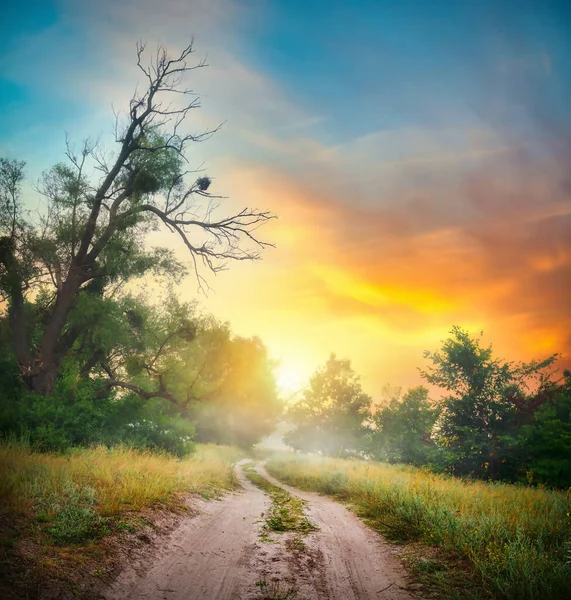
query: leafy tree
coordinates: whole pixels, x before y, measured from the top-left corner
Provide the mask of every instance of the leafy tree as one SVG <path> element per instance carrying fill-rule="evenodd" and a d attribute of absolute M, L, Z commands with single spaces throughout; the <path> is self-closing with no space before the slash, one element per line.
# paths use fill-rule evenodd
<path fill-rule="evenodd" d="M 371 419 L 370 445 L 369 450 L 376 459 L 394 463 L 404 463 L 416 465 L 427 464 L 435 459 L 434 444 L 432 440 L 432 431 L 440 413 L 439 408 L 434 406 L 429 400 L 427 387 L 419 386 L 407 391 L 402 398 L 398 395 L 393 396 L 390 400 L 373 412 Z"/>
<path fill-rule="evenodd" d="M 142 398 L 160 400 L 170 405 L 170 411 L 196 423 L 198 440 L 250 446 L 271 432 L 281 408 L 276 389 L 274 367 L 262 342 L 256 338 L 248 339 L 234 336 L 228 326 L 211 317 L 198 314 L 196 303 L 183 303 L 171 295 L 159 308 L 128 297 L 114 303 L 104 302 L 99 321 L 83 329 L 78 352 L 90 347 L 92 372 L 104 376 L 98 394 L 104 396 L 110 388 L 119 388 L 135 393 Z"/>
<path fill-rule="evenodd" d="M 429 383 L 445 389 L 450 394 L 442 399 L 442 415 L 437 425 L 439 441 L 446 450 L 451 470 L 459 474 L 471 474 L 493 478 L 509 476 L 505 467 L 513 450 L 517 429 L 524 415 L 537 409 L 537 405 L 530 401 L 529 393 L 532 389 L 539 392 L 552 386 L 550 368 L 557 356 L 552 356 L 540 362 L 522 363 L 507 362 L 493 357 L 491 346 L 482 347 L 479 339 L 458 327 L 454 327 L 440 351 L 424 353 L 433 365 L 420 373 Z M 536 397 L 541 397 L 541 393 L 536 393 Z"/>
<path fill-rule="evenodd" d="M 358 452 L 362 449 L 366 428 L 365 424 L 370 414 L 371 398 L 363 392 L 358 376 L 351 367 L 350 361 L 338 359 L 332 354 L 324 366 L 318 369 L 311 378 L 309 385 L 300 401 L 288 411 L 288 419 L 295 427 L 284 436 L 285 442 L 297 450 L 317 451 L 330 456 L 340 456 Z"/>
<path fill-rule="evenodd" d="M 156 270 L 175 278 L 182 273 L 181 266 L 167 249 L 145 250 L 147 232 L 160 228 L 179 236 L 188 251 L 200 286 L 206 284 L 198 265 L 217 271 L 229 260 L 247 260 L 259 258 L 258 249 L 268 245 L 256 236 L 256 229 L 273 217 L 268 212 L 246 208 L 228 216 L 217 216 L 216 196 L 210 194 L 211 179 L 204 176 L 185 182 L 192 171 L 185 170 L 185 153 L 189 144 L 207 139 L 214 131 L 196 134 L 183 132 L 186 117 L 200 105 L 197 96 L 182 85 L 184 77 L 191 71 L 205 66 L 204 62 L 188 63 L 194 50 L 191 43 L 176 58 L 170 58 L 164 48 L 159 48 L 149 63 L 145 63 L 145 46 L 138 46 L 136 59 L 147 87 L 132 97 L 123 123 L 118 117 L 116 124 L 117 152 L 108 156 L 88 140 L 78 153 L 68 143 L 66 164 L 59 164 L 45 174 L 40 187 L 47 208 L 37 221 L 23 210 L 20 192 L 24 174 L 24 164 L 17 161 L 0 160 L 0 293 L 6 301 L 13 352 L 27 390 L 47 395 L 53 391 L 68 355 L 80 336 L 83 329 L 73 326 L 71 314 L 81 304 L 80 312 L 85 312 L 92 301 L 89 294 L 106 296 L 113 286 Z M 41 292 L 42 304 L 28 302 Z"/>
<path fill-rule="evenodd" d="M 547 396 L 533 415 L 533 419 L 521 428 L 517 455 L 519 471 L 523 480 L 532 483 L 539 483 L 561 487 L 571 487 L 571 371 L 565 371 L 563 382 L 554 386 L 547 391 Z"/>

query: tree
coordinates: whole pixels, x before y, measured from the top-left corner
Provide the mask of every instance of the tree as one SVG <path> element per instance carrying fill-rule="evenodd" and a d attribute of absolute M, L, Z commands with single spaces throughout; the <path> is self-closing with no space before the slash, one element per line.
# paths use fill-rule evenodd
<path fill-rule="evenodd" d="M 92 292 L 81 294 L 70 315 L 69 328 L 79 332 L 63 363 L 53 391 L 49 396 L 27 392 L 24 388 L 14 360 L 6 349 L 8 344 L 7 319 L 0 320 L 0 434 L 26 438 L 39 450 L 63 450 L 71 446 L 95 443 L 113 444 L 121 441 L 141 447 L 160 448 L 181 455 L 192 450 L 192 440 L 251 446 L 270 433 L 281 410 L 275 384 L 274 367 L 262 342 L 258 338 L 247 339 L 233 335 L 228 325 L 198 311 L 196 302 L 181 302 L 174 295 L 155 305 L 125 294 L 112 299 Z M 44 300 L 40 294 L 33 308 L 38 315 Z"/>
<path fill-rule="evenodd" d="M 143 250 L 146 233 L 161 226 L 180 238 L 190 254 L 199 285 L 206 285 L 199 264 L 213 271 L 224 268 L 227 260 L 253 260 L 259 258 L 258 249 L 270 245 L 257 237 L 255 230 L 273 217 L 268 212 L 246 208 L 228 216 L 216 216 L 216 197 L 209 192 L 211 180 L 202 175 L 189 184 L 185 179 L 194 172 L 184 169 L 188 144 L 208 139 L 216 130 L 195 134 L 183 132 L 184 122 L 191 111 L 199 107 L 198 96 L 182 85 L 186 74 L 207 65 L 202 61 L 188 64 L 194 49 L 192 43 L 173 59 L 163 47 L 145 64 L 145 46 L 137 46 L 137 63 L 146 84 L 142 93 L 136 92 L 130 102 L 125 122 L 116 119 L 117 153 L 107 157 L 96 145 L 87 141 L 78 153 L 67 143 L 67 165 L 57 165 L 44 176 L 40 189 L 48 206 L 39 223 L 24 212 L 20 194 L 24 165 L 20 162 L 1 159 L 0 165 L 0 291 L 7 303 L 13 349 L 23 381 L 29 390 L 48 395 L 53 389 L 64 360 L 80 334 L 80 330 L 70 326 L 70 315 L 82 296 L 97 288 L 103 291 L 116 284 L 158 269 L 173 276 L 179 266 L 168 250 L 160 249 L 148 254 Z M 26 302 L 41 290 L 45 293 L 40 333 L 33 331 L 32 322 L 35 318 Z"/>
<path fill-rule="evenodd" d="M 517 456 L 521 480 L 531 483 L 539 483 L 566 488 L 571 487 L 571 371 L 565 371 L 562 383 L 553 386 L 548 390 L 538 408 L 534 413 L 532 419 L 521 427 L 518 443 Z"/>
<path fill-rule="evenodd" d="M 185 361 L 186 380 L 193 387 L 204 385 L 199 381 L 206 380 L 209 390 L 206 402 L 199 397 L 191 406 L 192 415 L 196 422 L 198 440 L 245 447 L 252 446 L 271 433 L 282 410 L 282 406 L 278 396 L 274 373 L 276 363 L 269 359 L 267 350 L 260 339 L 231 336 L 226 327 L 215 324 L 213 328 L 205 332 L 205 343 L 201 343 L 202 333 L 198 334 L 196 348 L 191 347 Z"/>
<path fill-rule="evenodd" d="M 369 416 L 371 398 L 363 392 L 358 376 L 351 367 L 350 361 L 338 359 L 332 354 L 324 366 L 318 369 L 311 378 L 308 388 L 304 392 L 302 398 L 288 411 L 288 419 L 295 426 L 283 437 L 286 443 L 296 449 L 307 451 L 318 451 L 330 456 L 339 456 L 359 452 L 362 446 L 365 432 L 365 423 Z"/>
<path fill-rule="evenodd" d="M 481 347 L 479 337 L 473 337 L 465 330 L 454 326 L 449 337 L 443 344 L 441 350 L 424 354 L 433 364 L 425 370 L 421 370 L 421 374 L 429 383 L 445 389 L 450 394 L 442 399 L 442 415 L 437 424 L 439 442 L 447 451 L 452 471 L 459 474 L 467 473 L 493 478 L 501 478 L 505 473 L 504 465 L 509 464 L 509 456 L 515 444 L 515 434 L 522 421 L 540 406 L 532 398 L 544 398 L 542 392 L 553 385 L 549 369 L 555 360 L 556 354 L 540 362 L 520 363 L 507 362 L 493 357 L 492 346 Z M 534 391 L 533 397 L 528 394 L 530 390 Z"/>
<path fill-rule="evenodd" d="M 171 405 L 171 409 L 197 424 L 198 440 L 250 446 L 270 432 L 281 409 L 277 394 L 274 373 L 275 363 L 270 359 L 263 343 L 257 338 L 248 339 L 233 335 L 228 324 L 221 323 L 211 316 L 198 314 L 196 302 L 181 302 L 172 294 L 158 307 L 128 296 L 113 300 L 90 297 L 91 307 L 85 311 L 87 322 L 82 319 L 81 302 L 72 313 L 72 326 L 79 326 L 82 331 L 69 355 L 70 362 L 87 365 L 77 376 L 85 378 L 87 372 L 99 378 L 99 396 L 104 397 L 110 388 L 118 388 L 138 394 L 143 399 L 161 399 Z"/>
<path fill-rule="evenodd" d="M 394 396 L 386 403 L 373 412 L 371 420 L 370 447 L 370 452 L 376 459 L 394 463 L 403 463 L 417 465 L 428 464 L 434 457 L 434 443 L 432 439 L 432 431 L 441 410 L 430 402 L 427 388 L 419 386 L 407 391 L 402 398 L 398 395 Z"/>

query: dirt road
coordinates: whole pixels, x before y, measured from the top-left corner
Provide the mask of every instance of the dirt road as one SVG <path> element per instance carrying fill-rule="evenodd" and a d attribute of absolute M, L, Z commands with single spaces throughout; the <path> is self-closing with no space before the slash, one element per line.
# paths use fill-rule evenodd
<path fill-rule="evenodd" d="M 108 600 L 253 600 L 265 597 L 286 598 L 290 600 L 410 600 L 415 597 L 404 589 L 407 584 L 404 571 L 389 547 L 342 505 L 316 494 L 303 492 L 276 482 L 259 464 L 255 470 L 273 483 L 308 501 L 306 515 L 320 529 L 302 538 L 305 546 L 297 547 L 293 533 L 275 534 L 268 540 L 260 537 L 262 513 L 266 512 L 270 503 L 269 497 L 248 481 L 238 464 L 238 476 L 244 491 L 224 496 L 222 500 L 204 503 L 198 516 L 185 520 L 153 554 L 127 566 L 104 596 Z M 266 582 L 261 589 L 259 582 Z"/>

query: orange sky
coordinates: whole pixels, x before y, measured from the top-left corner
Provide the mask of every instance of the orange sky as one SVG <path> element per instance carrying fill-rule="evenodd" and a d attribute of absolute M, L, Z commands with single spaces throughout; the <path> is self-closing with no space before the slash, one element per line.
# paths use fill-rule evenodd
<path fill-rule="evenodd" d="M 328 149 L 308 146 L 290 170 L 244 163 L 221 167 L 220 185 L 233 194 L 229 206 L 243 202 L 271 209 L 280 218 L 266 227 L 262 236 L 276 244 L 258 263 L 236 265 L 211 280 L 214 291 L 202 304 L 232 325 L 236 333 L 260 336 L 282 363 L 287 379 L 304 379 L 332 352 L 351 359 L 369 393 L 377 395 L 385 382 L 409 387 L 420 382 L 416 368 L 424 365 L 423 350 L 436 348 L 455 323 L 476 332 L 482 330 L 501 356 L 514 360 L 538 358 L 560 351 L 569 365 L 571 315 L 569 306 L 571 242 L 567 227 L 571 213 L 566 178 L 566 163 L 559 154 L 532 158 L 524 148 L 513 147 L 466 132 L 463 151 L 451 157 L 432 149 L 429 154 L 414 157 L 419 141 L 416 136 L 407 151 L 413 156 L 402 161 L 376 162 L 374 148 L 389 142 L 382 138 L 360 142 L 348 148 Z M 354 166 L 369 177 L 364 182 L 355 177 Z M 185 288 L 194 293 L 195 283 L 189 280 Z M 304 174 L 300 163 L 308 164 Z"/>

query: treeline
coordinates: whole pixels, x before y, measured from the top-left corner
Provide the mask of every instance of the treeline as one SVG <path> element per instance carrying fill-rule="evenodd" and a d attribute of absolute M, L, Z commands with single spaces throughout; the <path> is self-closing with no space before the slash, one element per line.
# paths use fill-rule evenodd
<path fill-rule="evenodd" d="M 339 360 L 333 355 L 313 376 L 301 400 L 289 409 L 288 417 L 294 427 L 286 435 L 286 442 L 295 449 L 333 456 L 364 456 L 387 462 L 424 466 L 436 471 L 487 479 L 565 487 L 571 486 L 571 374 L 568 370 L 557 380 L 552 369 L 556 355 L 540 362 L 520 363 L 505 362 L 493 356 L 492 347 L 482 347 L 480 339 L 455 326 L 439 351 L 424 353 L 430 365 L 420 373 L 428 383 L 444 390 L 440 398 L 432 401 L 427 387 L 419 386 L 403 394 L 397 389 L 377 403 L 363 392 L 358 377 L 347 360 Z"/>
<path fill-rule="evenodd" d="M 67 143 L 66 160 L 45 172 L 35 188 L 42 200 L 36 212 L 21 197 L 26 168 L 24 162 L 0 158 L 0 435 L 26 439 L 39 450 L 62 450 L 75 445 L 124 442 L 138 446 L 166 449 L 180 456 L 192 450 L 192 440 L 251 445 L 271 431 L 279 411 L 272 364 L 261 341 L 233 336 L 227 326 L 197 312 L 196 306 L 170 297 L 159 306 L 132 291 L 138 287 L 148 290 L 153 281 L 166 289 L 187 274 L 187 269 L 167 247 L 151 247 L 149 234 L 155 232 L 177 238 L 186 251 L 199 288 L 207 287 L 202 272 L 222 270 L 230 260 L 255 260 L 267 244 L 258 237 L 258 228 L 273 217 L 267 212 L 246 207 L 235 212 L 219 211 L 219 199 L 210 192 L 211 179 L 187 166 L 187 146 L 207 140 L 214 131 L 191 132 L 185 119 L 199 104 L 198 97 L 186 87 L 185 77 L 205 63 L 193 60 L 192 44 L 173 58 L 161 47 L 147 60 L 144 45 L 137 46 L 137 63 L 146 86 L 139 86 L 123 113 L 116 115 L 114 150 L 88 140 L 79 148 Z"/>

